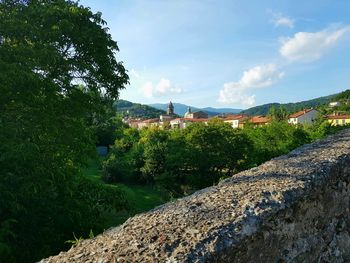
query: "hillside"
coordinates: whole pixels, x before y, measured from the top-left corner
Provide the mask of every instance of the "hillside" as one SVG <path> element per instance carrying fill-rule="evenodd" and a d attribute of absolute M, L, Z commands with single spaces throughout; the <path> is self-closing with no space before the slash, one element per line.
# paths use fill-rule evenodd
<path fill-rule="evenodd" d="M 340 101 L 346 101 L 350 100 L 350 89 L 346 90 L 336 95 L 335 100 Z"/>
<path fill-rule="evenodd" d="M 279 107 L 281 106 L 286 108 L 285 109 L 290 113 L 295 112 L 302 109 L 309 108 L 313 108 L 317 107 L 321 105 L 327 104 L 333 100 L 337 99 L 335 98 L 340 94 L 335 94 L 331 95 L 317 98 L 310 100 L 293 103 L 287 103 L 283 104 L 279 103 L 270 103 L 258 106 L 253 107 L 242 111 L 242 113 L 250 115 L 267 115 L 269 110 L 272 106 Z"/>
<path fill-rule="evenodd" d="M 340 93 L 334 94 L 313 99 L 294 103 L 270 103 L 253 107 L 245 110 L 230 108 L 217 108 L 209 107 L 201 108 L 190 106 L 193 111 L 206 111 L 210 117 L 221 114 L 238 113 L 243 113 L 249 115 L 267 115 L 269 110 L 272 106 L 277 107 L 285 107 L 286 111 L 291 113 L 302 109 L 318 107 L 322 105 L 326 105 L 330 102 L 336 100 L 341 101 L 350 99 L 350 90 L 347 90 Z M 168 106 L 168 103 L 158 103 L 146 105 L 123 100 L 119 100 L 113 104 L 118 114 L 122 116 L 129 116 L 135 118 L 157 118 L 160 114 L 165 114 Z M 180 116 L 183 116 L 188 109 L 189 105 L 178 103 L 173 103 L 175 113 Z"/>
<path fill-rule="evenodd" d="M 178 103 L 173 103 L 175 113 L 181 116 L 183 116 L 187 111 L 189 106 L 190 108 L 191 106 L 192 111 L 203 111 L 207 112 L 209 116 L 213 116 L 218 115 L 225 113 L 237 113 L 241 111 L 241 109 L 225 108 L 214 108 L 210 107 L 202 108 L 194 107 L 189 105 Z M 165 104 L 157 103 L 155 104 L 149 104 L 149 106 L 162 110 L 166 110 L 168 104 Z"/>
<path fill-rule="evenodd" d="M 159 117 L 159 115 L 167 113 L 166 112 L 166 111 L 158 109 L 155 108 L 150 106 L 137 103 L 133 103 L 129 101 L 123 100 L 119 100 L 115 102 L 113 106 L 115 107 L 117 113 L 122 116 L 128 116 L 134 118 L 155 118 Z"/>
<path fill-rule="evenodd" d="M 207 112 L 213 112 L 221 114 L 236 113 L 238 113 L 242 111 L 242 109 L 226 108 L 216 108 L 210 107 L 207 107 L 200 109 Z"/>

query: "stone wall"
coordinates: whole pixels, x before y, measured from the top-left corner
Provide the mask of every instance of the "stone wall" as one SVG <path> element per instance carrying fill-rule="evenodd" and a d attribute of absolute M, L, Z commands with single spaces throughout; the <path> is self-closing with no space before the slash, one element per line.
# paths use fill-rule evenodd
<path fill-rule="evenodd" d="M 93 239 L 83 241 L 68 251 L 41 261 L 45 262 L 224 262 L 350 262 L 350 218 L 349 214 L 350 180 L 350 128 L 326 139 L 297 149 L 286 155 L 274 159 L 258 167 L 240 173 L 216 186 L 199 191 L 188 197 L 166 204 L 146 213 L 138 215 L 128 220 L 121 226 L 110 229 Z"/>

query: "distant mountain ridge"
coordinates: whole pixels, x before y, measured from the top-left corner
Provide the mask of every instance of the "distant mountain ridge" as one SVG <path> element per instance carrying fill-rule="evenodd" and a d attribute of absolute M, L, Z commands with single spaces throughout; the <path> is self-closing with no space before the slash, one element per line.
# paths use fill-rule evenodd
<path fill-rule="evenodd" d="M 200 108 L 180 103 L 174 103 L 173 101 L 174 108 L 174 112 L 182 117 L 187 111 L 190 106 L 192 111 L 202 111 L 207 112 L 209 116 L 213 116 L 223 114 L 227 114 L 231 113 L 233 114 L 241 112 L 241 109 L 227 108 L 216 108 L 210 107 Z M 156 103 L 155 104 L 151 104 L 147 105 L 150 106 L 160 110 L 166 110 L 168 106 L 167 102 L 164 104 L 160 103 Z"/>

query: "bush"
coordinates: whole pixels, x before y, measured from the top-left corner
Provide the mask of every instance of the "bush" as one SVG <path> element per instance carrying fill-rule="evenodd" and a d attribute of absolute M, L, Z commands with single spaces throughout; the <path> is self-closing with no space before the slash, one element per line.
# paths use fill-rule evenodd
<path fill-rule="evenodd" d="M 106 182 L 107 183 L 131 183 L 135 181 L 135 178 L 133 178 L 129 165 L 125 157 L 117 157 L 113 152 L 103 164 L 102 176 L 102 180 Z"/>

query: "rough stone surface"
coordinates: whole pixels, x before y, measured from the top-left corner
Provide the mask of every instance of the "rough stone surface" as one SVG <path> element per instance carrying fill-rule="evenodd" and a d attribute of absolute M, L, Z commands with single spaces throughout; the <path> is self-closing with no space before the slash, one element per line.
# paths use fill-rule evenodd
<path fill-rule="evenodd" d="M 42 263 L 67 262 L 199 262 L 350 262 L 350 202 L 350 128 L 324 140 L 301 147 L 286 155 L 274 159 L 258 167 L 240 173 L 216 186 L 199 191 L 188 197 L 166 204 L 146 213 L 141 214 L 129 219 L 121 226 L 110 229 L 91 240 L 84 240 L 68 251 L 41 261 Z"/>

